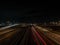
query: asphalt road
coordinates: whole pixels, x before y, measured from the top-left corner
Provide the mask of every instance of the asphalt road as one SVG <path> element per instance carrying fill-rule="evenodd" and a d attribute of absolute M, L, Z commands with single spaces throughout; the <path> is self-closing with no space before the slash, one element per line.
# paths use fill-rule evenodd
<path fill-rule="evenodd" d="M 51 40 L 46 36 L 43 34 L 45 33 L 43 33 L 39 30 L 33 26 L 29 26 L 23 27 L 15 26 L 17 27 L 10 28 L 3 30 L 0 31 L 0 45 L 57 45 L 59 44 L 55 44 L 57 43 Z"/>

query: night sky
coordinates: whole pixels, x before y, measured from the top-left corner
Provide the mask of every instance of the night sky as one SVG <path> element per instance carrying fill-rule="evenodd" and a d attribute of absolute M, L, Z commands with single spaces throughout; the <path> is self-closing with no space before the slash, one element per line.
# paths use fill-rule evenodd
<path fill-rule="evenodd" d="M 10 2 L 1 2 L 0 7 L 0 22 L 3 22 L 8 20 L 12 21 L 23 22 L 43 22 L 56 21 L 60 20 L 59 16 L 60 18 L 59 14 L 60 15 L 59 9 L 55 8 L 49 8 L 47 2 L 33 3 L 23 3 L 21 4 L 15 1 L 10 1 L 12 2 L 8 1 Z"/>

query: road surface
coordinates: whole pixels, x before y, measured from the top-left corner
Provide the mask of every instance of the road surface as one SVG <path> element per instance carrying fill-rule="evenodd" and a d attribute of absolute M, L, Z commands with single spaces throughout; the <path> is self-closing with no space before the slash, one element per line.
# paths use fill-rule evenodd
<path fill-rule="evenodd" d="M 47 32 L 46 34 L 42 31 L 40 30 L 43 30 L 36 27 L 38 26 L 31 25 L 27 25 L 29 26 L 20 27 L 22 26 L 17 26 L 11 27 L 1 30 L 0 31 L 0 45 L 60 45 L 48 37 Z M 51 32 L 51 34 L 52 34 L 52 33 Z"/>

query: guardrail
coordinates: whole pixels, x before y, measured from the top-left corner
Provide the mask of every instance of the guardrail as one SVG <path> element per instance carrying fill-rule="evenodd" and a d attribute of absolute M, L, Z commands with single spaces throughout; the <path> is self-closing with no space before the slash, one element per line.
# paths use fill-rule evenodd
<path fill-rule="evenodd" d="M 0 30 L 2 30 L 12 27 L 19 25 L 20 24 L 16 24 L 12 25 L 0 28 Z"/>

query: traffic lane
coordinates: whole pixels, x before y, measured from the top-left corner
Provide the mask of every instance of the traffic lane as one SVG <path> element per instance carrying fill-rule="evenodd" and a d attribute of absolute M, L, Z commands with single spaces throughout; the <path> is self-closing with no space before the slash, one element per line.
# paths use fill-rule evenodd
<path fill-rule="evenodd" d="M 0 43 L 1 45 L 4 44 L 5 45 L 6 42 L 6 44 L 9 43 L 11 36 L 17 31 L 12 31 L 14 32 L 9 32 L 9 34 L 5 34 L 3 38 L 0 39 Z"/>
<path fill-rule="evenodd" d="M 41 43 L 35 33 L 32 31 L 32 36 L 36 44 L 37 45 L 41 45 Z"/>
<path fill-rule="evenodd" d="M 40 35 L 35 29 L 32 25 L 32 28 L 30 28 L 34 31 L 36 35 L 39 39 L 43 45 L 47 45 L 45 41 L 44 40 Z"/>
<path fill-rule="evenodd" d="M 1 36 L 3 37 L 0 39 L 0 44 L 2 45 L 6 45 L 4 44 L 8 45 L 6 44 L 10 45 L 10 42 L 12 42 L 11 39 L 14 35 L 20 31 L 21 30 L 14 30 L 12 31 L 7 33 Z"/>
<path fill-rule="evenodd" d="M 19 41 L 20 43 L 22 39 L 25 34 L 26 31 L 25 28 L 23 28 L 18 32 L 11 38 L 12 42 L 11 41 L 10 45 L 18 45 L 19 43 Z"/>
<path fill-rule="evenodd" d="M 60 35 L 50 32 L 44 32 L 46 36 L 55 42 L 60 45 Z"/>
<path fill-rule="evenodd" d="M 49 37 L 45 35 L 45 33 L 40 30 L 41 29 L 35 28 L 36 29 L 39 34 L 40 32 L 40 34 L 46 42 L 48 45 L 58 45 L 58 44 L 49 38 L 47 38 Z"/>
<path fill-rule="evenodd" d="M 4 41 L 0 43 L 2 45 L 23 45 L 21 44 L 25 45 L 26 44 L 27 45 L 34 45 L 34 41 L 31 36 L 31 31 L 30 30 L 26 28 L 23 28 L 20 30 L 12 36 L 11 37 L 11 38 L 6 39 L 8 38 L 4 39 Z M 22 43 L 26 43 L 24 44 Z M 27 36 L 26 37 L 26 35 L 27 35 Z M 30 36 L 30 37 L 29 38 L 29 36 Z M 28 39 L 28 40 L 27 41 L 27 39 Z"/>
<path fill-rule="evenodd" d="M 12 31 L 16 29 L 7 29 L 9 30 L 0 31 L 0 36 L 7 33 Z"/>
<path fill-rule="evenodd" d="M 41 36 L 47 44 L 48 45 L 54 45 L 53 42 L 50 41 L 44 34 L 39 31 L 37 31 Z M 37 30 L 37 29 L 36 28 L 36 30 Z"/>
<path fill-rule="evenodd" d="M 15 26 L 13 27 L 8 28 L 1 30 L 0 31 L 0 35 L 4 34 L 17 29 L 22 28 L 19 26 L 20 27 L 16 26 Z"/>
<path fill-rule="evenodd" d="M 2 30 L 0 34 L 0 39 L 5 37 L 10 33 L 16 31 L 17 32 L 18 31 L 17 28 L 16 29 L 12 29 L 4 30 L 5 31 Z"/>
<path fill-rule="evenodd" d="M 32 37 L 31 27 L 29 25 L 27 28 L 26 26 L 26 31 L 24 36 L 19 45 L 35 45 L 35 43 Z"/>
<path fill-rule="evenodd" d="M 48 31 L 44 31 L 41 30 L 45 29 L 43 30 L 48 30 L 46 29 L 45 28 L 41 29 L 41 28 L 38 27 L 40 26 L 35 26 L 36 28 L 40 30 L 41 32 L 42 31 L 42 32 L 43 34 L 44 32 L 44 36 L 45 35 L 51 40 L 56 43 L 60 45 L 60 35 L 50 32 L 49 29 Z"/>

